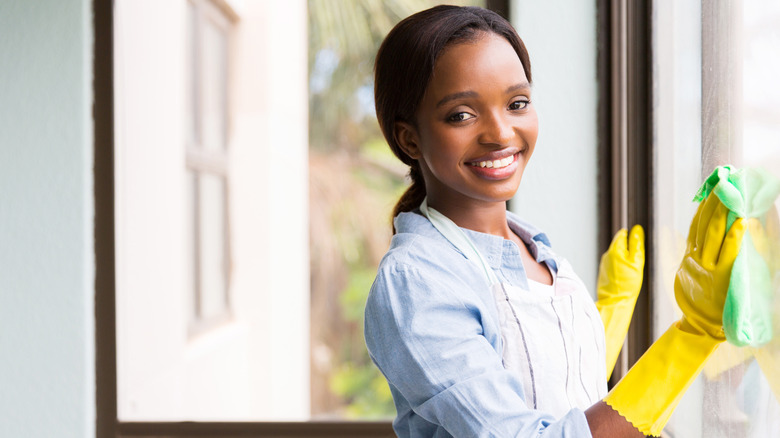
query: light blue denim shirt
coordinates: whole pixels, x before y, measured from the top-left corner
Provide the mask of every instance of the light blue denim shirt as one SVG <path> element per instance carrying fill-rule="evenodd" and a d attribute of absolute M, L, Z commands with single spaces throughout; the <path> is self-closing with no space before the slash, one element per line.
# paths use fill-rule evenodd
<path fill-rule="evenodd" d="M 418 212 L 401 213 L 395 220 L 396 233 L 392 240 L 390 249 L 381 262 L 376 279 L 371 289 L 365 311 L 365 339 L 371 358 L 388 380 L 397 411 L 393 426 L 399 437 L 591 437 L 583 411 L 574 408 L 558 420 L 549 414 L 531 409 L 526 404 L 521 381 L 502 366 L 502 342 L 496 305 L 484 274 L 477 265 L 469 261 Z M 528 289 L 528 280 L 521 262 L 519 250 L 514 243 L 497 236 L 465 230 L 501 281 Z M 545 262 L 555 273 L 559 262 L 544 234 L 508 211 L 509 226 L 527 245 L 538 262 Z"/>

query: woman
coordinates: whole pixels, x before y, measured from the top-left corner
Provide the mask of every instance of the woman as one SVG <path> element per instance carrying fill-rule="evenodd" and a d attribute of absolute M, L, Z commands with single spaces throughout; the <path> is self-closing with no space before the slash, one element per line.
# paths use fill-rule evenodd
<path fill-rule="evenodd" d="M 383 132 L 392 150 L 410 169 L 412 184 L 396 205 L 392 246 L 381 264 L 366 306 L 365 323 L 366 342 L 372 358 L 389 382 L 398 413 L 393 425 L 398 436 L 572 436 L 638 436 L 659 431 L 676 399 L 699 370 L 693 369 L 723 340 L 705 330 L 713 323 L 696 310 L 723 307 L 719 294 L 702 301 L 698 289 L 714 290 L 712 285 L 685 281 L 680 293 L 695 305 L 683 307 L 692 324 L 673 327 L 673 339 L 661 343 L 644 367 L 658 369 L 657 359 L 701 343 L 701 351 L 678 366 L 673 359 L 661 371 L 649 373 L 641 369 L 607 396 L 606 387 L 608 353 L 599 312 L 568 263 L 553 252 L 545 235 L 506 210 L 506 201 L 514 196 L 536 144 L 538 124 L 531 98 L 531 73 L 528 53 L 512 26 L 500 16 L 482 8 L 439 6 L 403 19 L 387 36 L 376 57 L 375 95 L 377 114 Z M 627 249 L 625 231 L 620 232 L 602 264 L 598 295 L 607 304 L 600 308 L 602 316 L 614 313 L 610 303 L 629 304 L 628 319 L 623 315 L 615 337 L 621 344 L 641 282 L 643 258 L 641 230 L 635 229 Z M 718 255 L 725 240 L 729 252 L 744 230 L 741 221 L 726 234 L 724 209 L 714 196 L 702 204 L 692 226 L 695 244 L 688 255 L 700 264 L 703 244 Z M 679 377 L 658 397 L 654 379 L 670 379 L 669 374 Z M 734 258 L 724 257 L 716 263 L 720 276 Z M 615 287 L 625 275 L 631 277 L 627 288 Z M 619 272 L 604 272 L 605 261 Z M 633 397 L 651 398 L 640 406 Z"/>

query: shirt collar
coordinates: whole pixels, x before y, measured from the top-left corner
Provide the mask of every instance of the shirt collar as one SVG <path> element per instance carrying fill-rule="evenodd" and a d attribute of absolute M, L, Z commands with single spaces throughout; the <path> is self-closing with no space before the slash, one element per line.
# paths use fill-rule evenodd
<path fill-rule="evenodd" d="M 510 227 L 526 244 L 538 263 L 555 259 L 548 236 L 537 228 L 521 219 L 513 212 L 507 210 L 507 220 Z M 467 235 L 493 268 L 500 268 L 505 239 L 499 236 L 479 232 L 463 228 Z M 419 211 L 401 213 L 394 218 L 394 224 L 398 233 L 412 233 L 434 238 L 442 239 L 444 238 Z"/>

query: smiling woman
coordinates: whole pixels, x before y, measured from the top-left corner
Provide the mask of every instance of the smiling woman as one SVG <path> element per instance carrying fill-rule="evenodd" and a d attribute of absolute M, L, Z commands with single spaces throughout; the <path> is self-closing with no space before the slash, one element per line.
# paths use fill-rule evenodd
<path fill-rule="evenodd" d="M 393 240 L 381 263 L 366 304 L 365 327 L 367 349 L 389 383 L 397 413 L 393 426 L 398 436 L 537 436 L 541 433 L 557 437 L 635 437 L 659 434 L 681 397 L 723 338 L 717 335 L 730 271 L 747 223 L 738 217 L 727 230 L 725 208 L 714 195 L 702 203 L 692 221 L 691 243 L 676 275 L 675 293 L 685 312 L 608 394 L 606 380 L 624 338 L 642 282 L 644 251 L 642 228 L 619 232 L 601 260 L 596 306 L 568 261 L 554 252 L 545 233 L 507 210 L 507 201 L 515 195 L 536 145 L 539 124 L 530 94 L 531 73 L 527 50 L 512 26 L 494 12 L 478 7 L 437 6 L 405 18 L 388 35 L 377 53 L 375 72 L 375 98 L 378 120 L 393 153 L 410 168 L 412 184 L 395 207 Z M 707 267 L 708 275 L 699 280 L 700 265 Z M 721 254 L 710 263 L 707 254 Z"/>
<path fill-rule="evenodd" d="M 514 196 L 536 145 L 538 124 L 530 93 L 531 71 L 527 52 L 518 35 L 505 20 L 485 9 L 439 6 L 408 17 L 389 33 L 378 52 L 376 64 L 376 102 L 378 119 L 392 151 L 411 168 L 412 184 L 396 206 L 395 236 L 381 264 L 366 307 L 366 342 L 373 359 L 389 381 L 397 411 L 395 429 L 399 436 L 432 435 L 450 436 L 469 435 L 521 436 L 549 422 L 563 436 L 588 434 L 590 429 L 582 411 L 606 394 L 606 379 L 602 356 L 604 336 L 594 304 L 567 262 L 553 253 L 545 234 L 506 211 L 506 201 Z M 610 433 L 639 434 L 625 420 L 615 423 Z M 616 414 L 608 408 L 589 414 L 593 425 Z M 411 62 L 393 62 L 402 52 Z M 563 379 L 581 383 L 570 389 Z"/>

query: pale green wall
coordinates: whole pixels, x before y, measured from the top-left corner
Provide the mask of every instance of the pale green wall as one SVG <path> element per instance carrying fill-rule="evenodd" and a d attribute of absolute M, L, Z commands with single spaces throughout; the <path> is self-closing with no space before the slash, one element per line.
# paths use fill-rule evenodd
<path fill-rule="evenodd" d="M 512 205 L 513 210 L 548 234 L 557 253 L 567 258 L 593 295 L 599 259 L 597 233 L 597 117 L 598 107 L 597 58 L 597 14 L 595 1 L 569 0 L 513 0 L 511 5 L 512 21 L 529 50 L 533 76 L 533 89 L 532 100 L 539 114 L 539 135 L 535 152 L 524 174 L 523 181 Z"/>
<path fill-rule="evenodd" d="M 95 396 L 94 347 L 94 287 L 92 165 L 91 76 L 92 43 L 90 0 L 1 0 L 0 5 L 0 355 L 0 437 L 94 437 Z"/>

